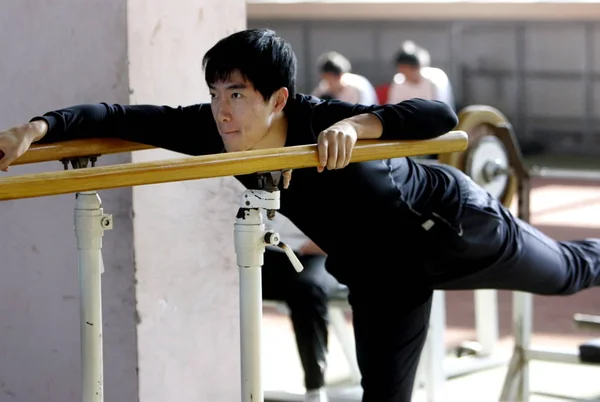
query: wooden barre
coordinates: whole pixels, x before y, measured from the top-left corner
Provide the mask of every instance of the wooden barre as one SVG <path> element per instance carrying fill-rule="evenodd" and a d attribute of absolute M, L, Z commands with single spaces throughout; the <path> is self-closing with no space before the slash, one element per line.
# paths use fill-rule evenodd
<path fill-rule="evenodd" d="M 55 172 L 48 172 L 8 177 L 0 180 L 0 200 L 7 200 L 55 195 L 133 186 L 217 177 L 241 175 L 262 172 L 312 167 L 318 166 L 317 145 L 306 145 L 290 147 L 226 153 L 147 162 L 141 162 Z M 353 151 L 351 162 L 359 162 L 407 156 L 413 156 L 464 151 L 468 145 L 467 133 L 460 131 L 453 131 L 434 139 L 419 141 L 399 141 L 365 140 L 358 141 Z"/>
<path fill-rule="evenodd" d="M 80 157 L 86 157 L 136 151 L 140 150 L 153 149 L 154 147 L 139 143 L 122 140 L 114 138 L 94 138 L 92 139 L 81 139 L 45 144 L 32 144 L 28 151 L 19 158 L 14 161 L 11 165 L 19 165 L 59 160 Z"/>

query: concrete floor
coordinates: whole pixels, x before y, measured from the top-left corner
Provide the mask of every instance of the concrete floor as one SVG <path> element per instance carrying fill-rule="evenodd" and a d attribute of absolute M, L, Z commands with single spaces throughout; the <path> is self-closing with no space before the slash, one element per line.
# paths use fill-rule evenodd
<path fill-rule="evenodd" d="M 293 335 L 286 316 L 270 313 L 265 316 L 266 326 L 264 335 L 268 349 L 265 353 L 265 389 L 267 393 L 267 401 L 302 401 L 303 390 L 302 381 L 302 372 L 296 352 Z M 600 366 L 573 365 L 535 361 L 531 363 L 530 372 L 531 402 L 586 401 L 600 401 Z M 507 369 L 506 364 L 496 368 L 486 370 L 447 380 L 440 398 L 435 401 L 462 402 L 498 402 Z M 332 385 L 328 388 L 331 402 L 359 402 L 361 394 L 360 386 L 342 383 L 349 373 L 337 339 L 331 336 L 329 367 L 326 380 Z M 579 337 L 554 335 L 535 335 L 533 341 L 536 347 L 558 348 L 575 351 L 579 342 Z M 497 357 L 509 359 L 512 345 L 511 336 L 504 336 L 498 344 Z M 447 339 L 474 339 L 474 331 L 452 328 L 448 328 Z M 427 402 L 425 391 L 421 389 L 414 395 L 413 402 Z M 461 364 L 460 360 L 449 355 L 447 363 Z"/>

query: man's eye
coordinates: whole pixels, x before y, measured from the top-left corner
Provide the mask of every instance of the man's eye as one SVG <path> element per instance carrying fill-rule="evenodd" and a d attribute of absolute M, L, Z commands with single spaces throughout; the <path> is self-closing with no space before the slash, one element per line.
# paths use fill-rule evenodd
<path fill-rule="evenodd" d="M 212 100 L 213 99 L 216 97 L 216 94 L 212 93 L 209 94 Z"/>
<path fill-rule="evenodd" d="M 240 93 L 235 92 L 233 93 L 232 94 L 232 98 L 237 99 L 241 98 L 242 96 L 242 94 Z"/>

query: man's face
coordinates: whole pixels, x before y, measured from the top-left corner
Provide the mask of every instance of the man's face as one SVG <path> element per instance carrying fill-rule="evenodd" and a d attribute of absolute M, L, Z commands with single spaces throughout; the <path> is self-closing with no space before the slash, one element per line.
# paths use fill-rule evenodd
<path fill-rule="evenodd" d="M 251 83 L 244 79 L 239 72 L 234 72 L 224 81 L 217 82 L 209 86 L 211 97 L 211 107 L 213 115 L 227 152 L 243 151 L 253 149 L 255 145 L 265 137 L 270 127 L 274 110 L 272 99 L 265 101 L 263 97 L 254 87 Z"/>
<path fill-rule="evenodd" d="M 406 64 L 400 64 L 396 67 L 398 67 L 398 72 L 404 75 L 406 79 L 410 82 L 416 83 L 419 81 L 420 75 L 420 68 L 412 65 Z"/>
<path fill-rule="evenodd" d="M 329 89 L 333 91 L 339 91 L 341 88 L 341 75 L 338 75 L 333 73 L 327 72 L 325 72 L 321 74 L 322 81 L 323 79 L 327 84 Z"/>

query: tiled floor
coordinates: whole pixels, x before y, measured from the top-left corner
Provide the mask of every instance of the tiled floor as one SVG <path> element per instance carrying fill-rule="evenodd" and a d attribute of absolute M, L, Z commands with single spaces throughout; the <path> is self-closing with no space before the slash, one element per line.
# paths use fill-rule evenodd
<path fill-rule="evenodd" d="M 549 181 L 537 180 L 532 195 L 532 223 L 548 234 L 562 240 L 586 237 L 600 237 L 600 186 L 596 187 L 588 183 Z M 565 347 L 575 350 L 578 344 L 593 337 L 600 337 L 600 329 L 596 334 L 575 329 L 572 324 L 572 315 L 577 312 L 600 314 L 600 290 L 592 289 L 570 297 L 534 297 L 534 345 L 544 347 Z M 302 373 L 289 320 L 286 316 L 268 309 L 265 313 L 265 344 L 269 346 L 265 353 L 265 390 L 270 391 L 283 391 L 296 393 L 297 397 L 277 400 L 301 401 L 302 387 Z M 538 362 L 532 362 L 531 375 L 532 402 L 553 401 L 581 401 L 600 400 L 600 367 Z M 498 402 L 506 370 L 506 365 L 497 368 L 446 381 L 443 401 L 476 402 Z M 449 351 L 462 341 L 475 339 L 474 326 L 473 292 L 447 292 L 446 297 L 447 321 L 446 345 Z M 511 349 L 511 296 L 509 292 L 499 292 L 499 315 L 501 339 L 497 347 L 501 356 L 508 357 Z M 327 377 L 330 384 L 342 380 L 348 372 L 337 338 L 331 336 L 329 367 Z M 360 401 L 360 391 L 359 387 L 331 388 L 332 402 Z M 426 401 L 424 391 L 419 391 L 415 396 L 415 401 Z"/>

